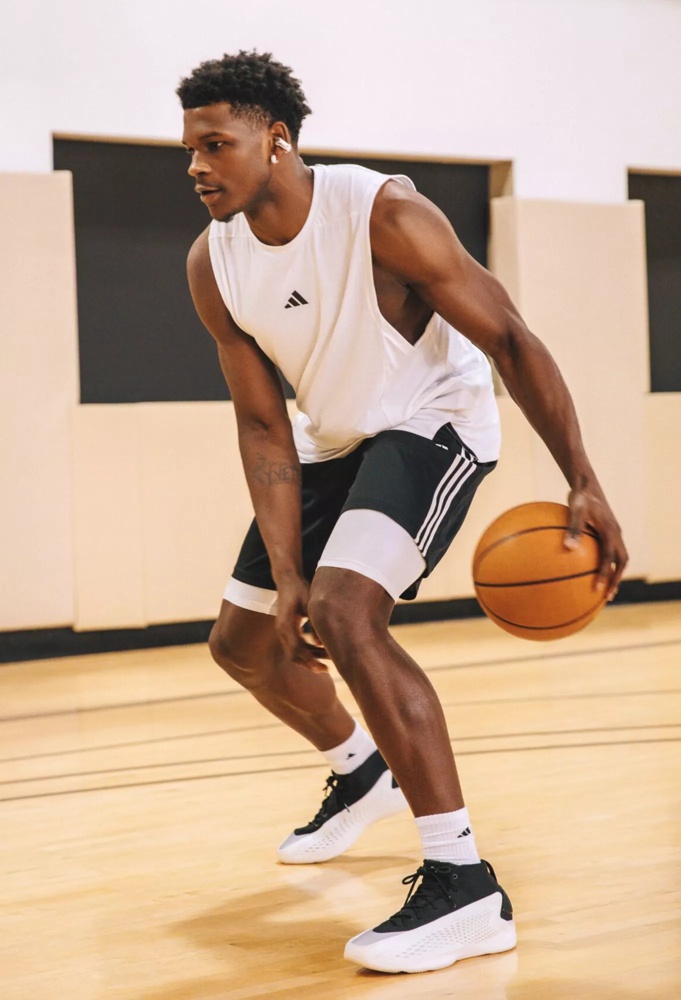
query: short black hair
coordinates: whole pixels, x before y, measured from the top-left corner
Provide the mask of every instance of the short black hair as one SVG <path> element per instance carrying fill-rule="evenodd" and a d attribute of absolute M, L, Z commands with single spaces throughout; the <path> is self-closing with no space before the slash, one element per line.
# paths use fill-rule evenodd
<path fill-rule="evenodd" d="M 274 60 L 271 54 L 241 50 L 235 55 L 225 54 L 221 59 L 202 62 L 188 77 L 182 79 L 176 92 L 184 110 L 225 102 L 230 104 L 236 114 L 252 119 L 256 124 L 269 125 L 276 121 L 283 121 L 287 126 L 295 143 L 297 141 L 303 119 L 311 112 L 299 81 L 293 76 L 290 68 Z"/>

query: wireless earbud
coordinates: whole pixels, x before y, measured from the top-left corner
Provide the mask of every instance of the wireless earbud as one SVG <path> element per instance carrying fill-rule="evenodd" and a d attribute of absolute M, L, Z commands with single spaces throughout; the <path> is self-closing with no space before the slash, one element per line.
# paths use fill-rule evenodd
<path fill-rule="evenodd" d="M 291 151 L 292 145 L 288 142 L 280 137 L 275 138 L 275 145 L 283 149 L 287 153 Z"/>

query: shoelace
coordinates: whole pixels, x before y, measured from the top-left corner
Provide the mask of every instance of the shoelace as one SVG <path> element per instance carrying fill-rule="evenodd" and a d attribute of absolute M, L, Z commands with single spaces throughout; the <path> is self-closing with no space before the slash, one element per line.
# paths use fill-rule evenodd
<path fill-rule="evenodd" d="M 333 772 L 326 780 L 324 787 L 325 795 L 320 808 L 314 818 L 309 825 L 313 825 L 323 822 L 327 817 L 329 808 L 335 801 L 346 810 L 349 809 L 342 796 L 342 778 L 345 776 Z"/>
<path fill-rule="evenodd" d="M 451 866 L 441 867 L 433 864 L 427 866 L 421 865 L 415 873 L 402 879 L 402 884 L 410 886 L 405 902 L 401 910 L 390 918 L 390 922 L 398 922 L 409 921 L 419 916 L 419 912 L 428 907 L 436 908 L 437 902 L 444 896 L 451 901 L 451 894 L 458 891 L 458 887 L 451 884 L 459 876 L 451 871 Z M 423 879 L 417 889 L 416 887 L 419 878 Z"/>

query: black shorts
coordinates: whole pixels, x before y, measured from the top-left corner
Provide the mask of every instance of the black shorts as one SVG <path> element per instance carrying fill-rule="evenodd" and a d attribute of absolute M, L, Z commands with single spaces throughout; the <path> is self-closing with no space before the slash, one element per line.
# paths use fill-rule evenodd
<path fill-rule="evenodd" d="M 478 485 L 496 466 L 497 462 L 479 463 L 476 457 L 463 443 L 450 423 L 441 426 L 432 440 L 404 430 L 388 430 L 366 440 L 354 451 L 343 458 L 302 465 L 302 542 L 304 575 L 311 582 L 328 540 L 341 515 L 346 511 L 367 509 L 383 514 L 402 527 L 414 540 L 425 562 L 421 575 L 400 595 L 411 600 L 417 595 L 421 579 L 429 575 L 448 549 L 464 520 Z M 255 519 L 249 529 L 233 573 L 234 581 L 269 591 L 276 591 L 268 556 Z"/>

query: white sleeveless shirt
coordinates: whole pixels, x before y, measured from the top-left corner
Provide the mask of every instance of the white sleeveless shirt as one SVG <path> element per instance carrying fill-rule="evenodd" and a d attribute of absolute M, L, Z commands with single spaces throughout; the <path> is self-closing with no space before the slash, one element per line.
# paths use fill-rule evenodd
<path fill-rule="evenodd" d="M 242 213 L 226 223 L 212 221 L 209 232 L 210 257 L 218 288 L 235 323 L 252 337 L 294 388 L 299 412 L 293 423 L 294 439 L 301 462 L 318 462 L 347 455 L 364 439 L 387 429 L 405 429 L 430 438 L 448 420 L 481 463 L 498 459 L 500 434 L 490 366 L 484 354 L 438 315 L 433 315 L 420 339 L 413 346 L 381 315 L 374 286 L 369 228 L 374 196 L 390 177 L 357 165 L 313 166 L 314 180 L 312 203 L 304 226 L 292 241 L 282 246 L 266 246 L 255 237 Z M 414 188 L 407 176 L 391 178 Z"/>

